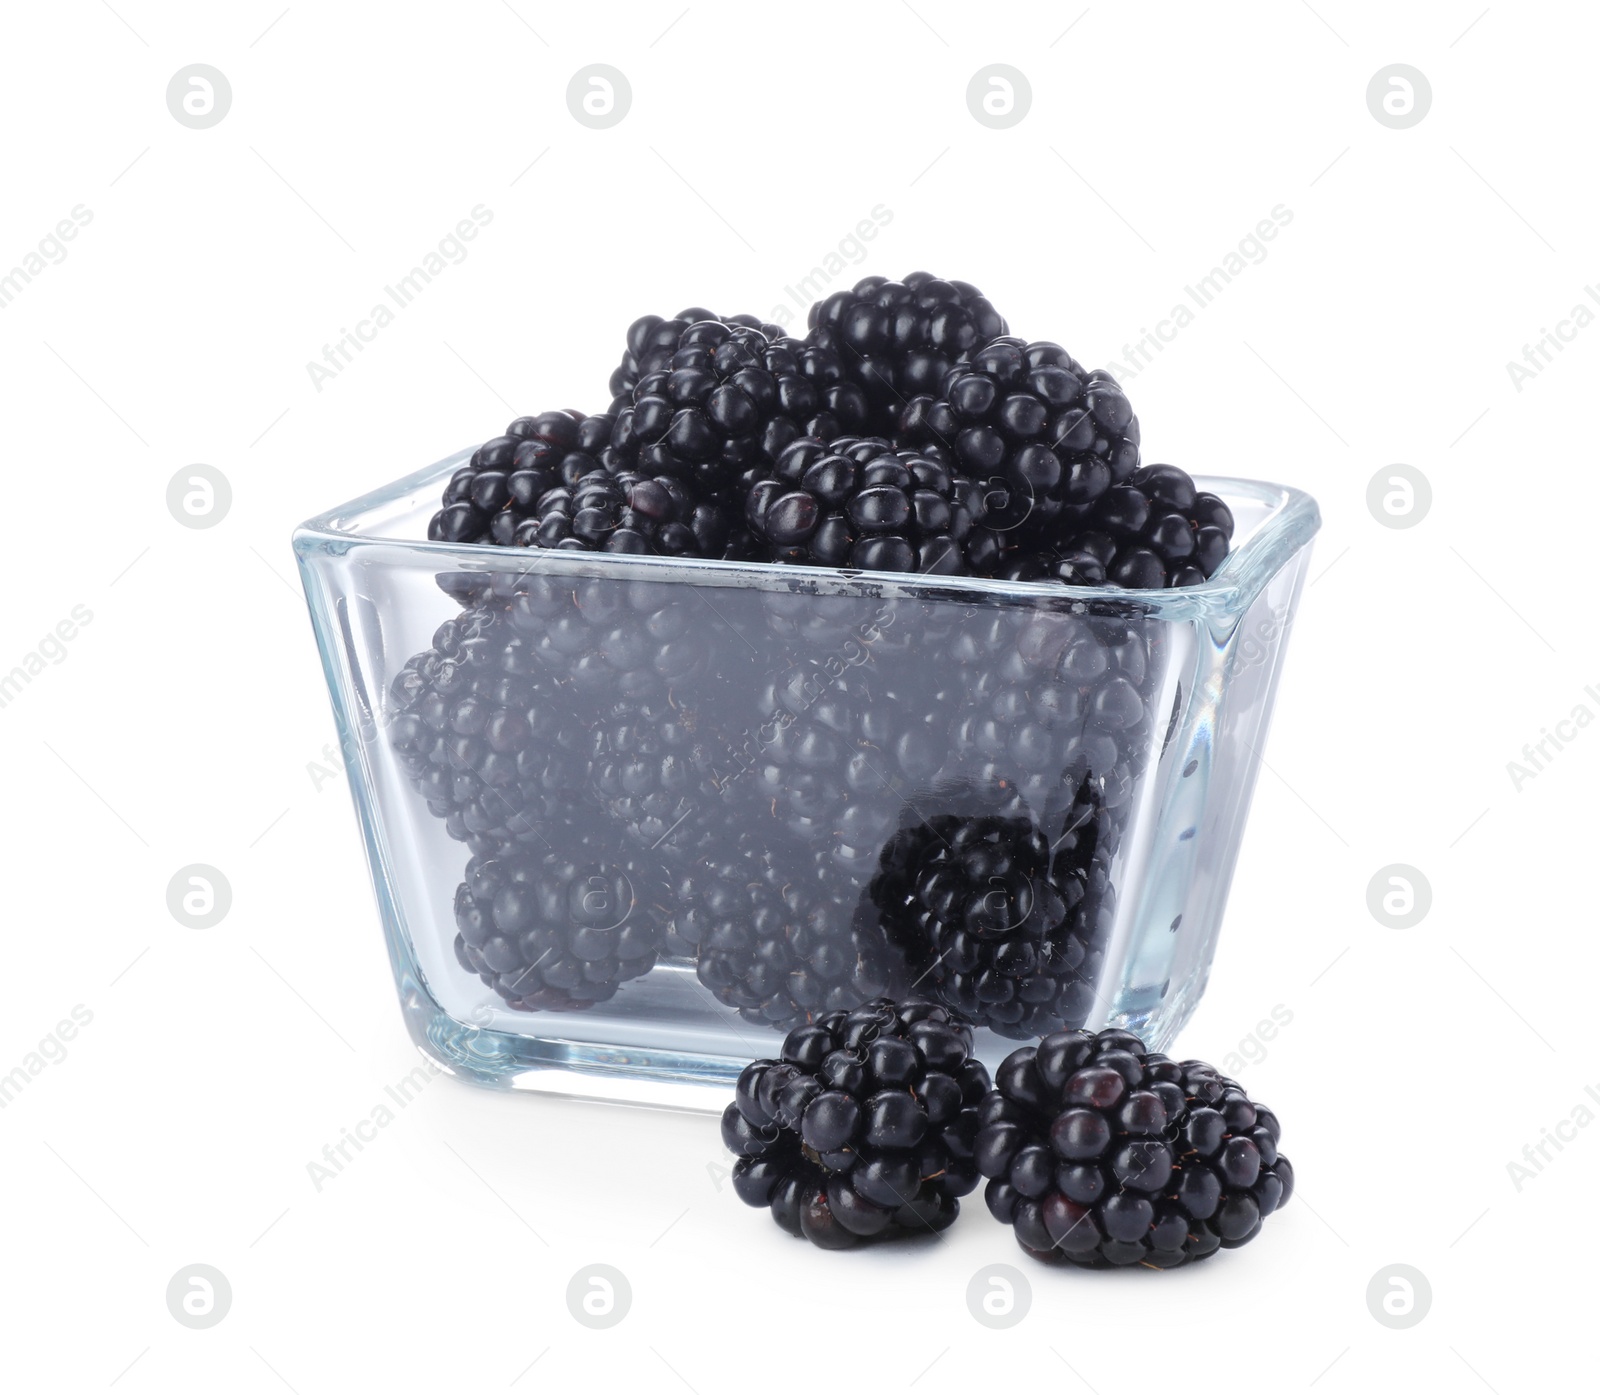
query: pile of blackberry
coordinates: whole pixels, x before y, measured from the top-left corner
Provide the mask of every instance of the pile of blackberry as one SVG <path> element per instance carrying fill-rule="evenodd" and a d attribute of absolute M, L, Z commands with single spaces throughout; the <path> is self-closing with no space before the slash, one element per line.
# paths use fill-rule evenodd
<path fill-rule="evenodd" d="M 973 1152 L 981 1107 L 990 1085 L 987 1069 L 972 1056 L 972 1030 L 957 1016 L 936 1002 L 876 1000 L 826 1014 L 788 1034 L 778 1059 L 758 1059 L 744 1070 L 722 1120 L 722 1140 L 739 1159 L 732 1172 L 735 1191 L 748 1206 L 768 1208 L 780 1227 L 825 1249 L 847 1249 L 867 1240 L 940 1231 L 956 1220 L 960 1198 L 973 1190 L 979 1180 Z"/>
<path fill-rule="evenodd" d="M 1119 385 L 1051 342 L 1021 340 L 976 286 L 919 272 L 897 282 L 873 276 L 814 305 L 803 340 L 758 317 L 691 308 L 630 325 L 605 410 L 519 417 L 452 475 L 428 533 L 435 542 L 831 568 L 884 577 L 972 577 L 1108 588 L 1097 598 L 951 597 L 902 583 L 835 596 L 803 573 L 761 588 L 574 575 L 554 564 L 440 575 L 461 608 L 394 680 L 385 717 L 399 764 L 446 831 L 472 855 L 455 907 L 460 961 L 517 1008 L 567 1010 L 599 1001 L 664 956 L 690 965 L 724 1007 L 782 1031 L 914 983 L 969 1022 L 1020 1038 L 1087 1022 L 1116 906 L 1113 866 L 1156 737 L 1163 656 L 1136 592 L 1204 581 L 1223 563 L 1234 525 L 1226 506 L 1174 467 L 1141 463 L 1139 422 Z M 557 914 L 580 874 L 606 877 L 621 867 L 649 913 L 618 930 Z"/>
<path fill-rule="evenodd" d="M 1238 1085 L 1201 1061 L 1173 1061 L 1124 1031 L 1055 1033 L 1006 1057 L 982 1106 L 975 1148 L 976 1165 L 990 1179 L 984 1196 L 993 1216 L 1013 1228 L 1022 1247 L 1037 1258 L 1062 1260 L 1088 1267 L 1140 1265 L 1166 1269 L 1208 1257 L 1221 1248 L 1236 1248 L 1257 1237 L 1263 1220 L 1292 1195 L 1295 1172 L 1278 1150 L 1280 1126 L 1272 1111 L 1251 1101 Z"/>
<path fill-rule="evenodd" d="M 1058 344 L 1015 338 L 994 306 L 973 285 L 916 273 L 899 282 L 873 276 L 812 306 L 804 342 L 751 315 L 719 316 L 691 306 L 669 320 L 647 315 L 631 326 L 606 413 L 557 412 L 522 418 L 482 445 L 452 478 L 428 534 L 437 541 L 744 560 L 1143 589 L 1196 584 L 1213 574 L 1227 552 L 1234 523 L 1225 505 L 1171 465 L 1141 467 L 1139 422 L 1118 383 L 1103 370 L 1087 370 Z"/>

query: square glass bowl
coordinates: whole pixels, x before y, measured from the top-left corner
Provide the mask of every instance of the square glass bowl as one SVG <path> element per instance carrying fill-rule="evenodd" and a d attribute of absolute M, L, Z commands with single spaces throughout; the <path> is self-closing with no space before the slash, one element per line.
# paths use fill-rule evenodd
<path fill-rule="evenodd" d="M 1311 497 L 1280 485 L 1218 477 L 1196 482 L 1226 500 L 1236 519 L 1234 550 L 1206 584 L 1156 592 L 421 542 L 447 478 L 471 456 L 466 451 L 307 522 L 293 536 L 405 1020 L 418 1047 L 444 1070 L 485 1085 L 686 1107 L 720 1108 L 743 1064 L 776 1051 L 790 1025 L 884 992 L 939 997 L 978 1018 L 980 1053 L 993 1067 L 1013 1046 L 1059 1026 L 1124 1027 L 1161 1049 L 1178 1033 L 1204 990 L 1318 513 Z"/>

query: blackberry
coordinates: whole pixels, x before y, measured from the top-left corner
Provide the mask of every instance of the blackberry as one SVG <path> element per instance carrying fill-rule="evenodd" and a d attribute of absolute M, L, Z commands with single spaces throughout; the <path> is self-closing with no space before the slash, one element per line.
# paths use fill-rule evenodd
<path fill-rule="evenodd" d="M 1161 633 L 1137 613 L 1101 603 L 1090 609 L 1074 603 L 1072 608 L 998 607 L 988 616 L 970 615 L 930 662 L 947 664 L 962 698 L 952 730 L 952 775 L 1012 796 L 1048 826 L 1080 794 L 1103 808 L 1118 808 L 1127 803 L 1147 764 L 1161 663 Z"/>
<path fill-rule="evenodd" d="M 898 282 L 872 275 L 848 291 L 836 292 L 810 309 L 808 342 L 835 354 L 864 393 L 871 412 L 865 428 L 878 435 L 893 436 L 903 407 L 914 397 L 938 392 L 947 374 L 973 350 L 1007 332 L 1007 323 L 977 288 L 965 282 L 944 280 L 919 271 Z"/>
<path fill-rule="evenodd" d="M 593 721 L 599 704 L 665 698 L 674 687 L 694 686 L 720 656 L 691 587 L 600 577 L 573 578 L 531 571 L 518 577 L 500 573 L 493 578 L 493 595 L 506 606 L 506 622 L 515 637 L 506 641 L 506 661 L 533 668 L 560 685 L 568 709 Z"/>
<path fill-rule="evenodd" d="M 511 1006 L 521 1011 L 586 1009 L 611 998 L 623 982 L 647 974 L 656 964 L 668 911 L 661 869 L 638 857 L 595 858 L 593 846 L 581 843 L 569 851 L 471 859 L 455 896 L 456 958 Z"/>
<path fill-rule="evenodd" d="M 755 787 L 790 832 L 814 848 L 827 851 L 846 871 L 870 866 L 883 839 L 893 830 L 900 805 L 891 781 L 891 758 L 864 737 L 864 724 L 876 701 L 874 675 L 860 668 L 836 674 L 815 659 L 803 658 L 763 683 L 758 696 L 760 746 L 755 767 Z"/>
<path fill-rule="evenodd" d="M 757 328 L 707 319 L 686 327 L 666 364 L 640 377 L 631 392 L 631 404 L 618 411 L 611 437 L 612 463 L 653 476 L 670 476 L 690 482 L 703 500 L 727 505 L 737 493 L 741 477 L 772 462 L 788 443 L 811 430 L 839 435 L 858 426 L 858 414 L 826 407 L 826 397 L 804 370 L 794 340 L 770 340 Z"/>
<path fill-rule="evenodd" d="M 1012 1226 L 1022 1247 L 1037 1258 L 1060 1259 L 1088 1267 L 1116 1266 L 1175 1267 L 1252 1241 L 1265 1218 L 1291 1197 L 1294 1171 L 1278 1150 L 1280 1124 L 1271 1110 L 1253 1103 L 1239 1086 L 1202 1061 L 1173 1061 L 1125 1031 L 1059 1032 L 1012 1053 L 997 1070 L 994 1088 L 983 1102 L 975 1149 L 977 1167 L 989 1180 L 984 1198 L 995 1218 Z"/>
<path fill-rule="evenodd" d="M 1009 550 L 1028 547 L 1040 539 L 1058 539 L 1077 529 L 1113 485 L 1127 482 L 1139 466 L 1139 422 L 1116 380 L 1102 370 L 1087 371 L 1058 344 L 1000 337 L 975 350 L 967 362 L 949 370 L 938 390 L 910 399 L 897 424 L 905 444 L 941 443 L 952 452 L 954 466 L 984 483 L 985 512 L 976 522 L 995 531 L 991 554 L 973 558 L 978 570 L 995 569 Z"/>
<path fill-rule="evenodd" d="M 1023 1039 L 1087 1019 L 1101 965 L 1104 937 L 1100 920 L 1107 886 L 1089 886 L 1094 850 L 1070 828 L 1063 848 L 1055 851 L 1039 825 L 1029 817 L 972 816 L 939 814 L 898 835 L 885 849 L 870 891 L 891 940 L 910 956 L 912 977 L 932 996 L 1003 1036 Z"/>
<path fill-rule="evenodd" d="M 1056 579 L 1074 585 L 1114 584 L 1135 590 L 1194 585 L 1212 576 L 1228 553 L 1234 526 L 1231 511 L 1218 496 L 1197 490 L 1189 475 L 1169 464 L 1140 467 L 1124 484 L 1110 486 L 1084 520 L 1081 529 L 1034 551 L 1019 554 L 1000 570 L 1005 578 L 1020 580 Z"/>
<path fill-rule="evenodd" d="M 388 738 L 406 774 L 450 835 L 480 853 L 526 845 L 543 846 L 543 830 L 571 825 L 580 816 L 588 778 L 587 735 L 581 723 L 567 711 L 552 678 L 540 673 L 502 608 L 481 603 L 468 608 L 437 631 L 431 648 L 409 659 L 392 683 Z"/>
<path fill-rule="evenodd" d="M 510 545 L 517 527 L 532 516 L 539 497 L 559 484 L 570 486 L 599 468 L 614 427 L 610 416 L 588 416 L 571 410 L 518 418 L 509 425 L 504 434 L 484 442 L 446 484 L 441 508 L 430 521 L 427 537 L 433 541 Z"/>
<path fill-rule="evenodd" d="M 614 474 L 598 468 L 569 486 L 557 483 L 540 495 L 527 516 L 518 524 L 508 540 L 515 545 L 549 548 L 720 558 L 728 541 L 729 527 L 723 510 L 698 500 L 685 483 L 670 476 L 652 477 L 627 469 Z"/>
<path fill-rule="evenodd" d="M 715 840 L 727 836 L 726 816 L 735 799 L 718 762 L 725 745 L 720 735 L 704 730 L 714 724 L 691 693 L 679 698 L 657 697 L 615 700 L 604 707 L 591 732 L 590 784 L 602 804 L 636 844 L 672 857 L 708 849 Z"/>
<path fill-rule="evenodd" d="M 699 981 L 721 1001 L 752 1023 L 783 1030 L 835 1011 L 849 1009 L 904 985 L 904 964 L 883 933 L 874 909 L 851 885 L 840 885 L 815 853 L 792 841 L 777 825 L 746 822 L 740 831 L 724 834 L 711 854 L 695 858 L 674 882 L 675 936 L 695 949 Z"/>
<path fill-rule="evenodd" d="M 981 503 L 974 482 L 954 476 L 936 452 L 899 449 L 883 438 L 846 436 L 827 443 L 807 436 L 794 441 L 780 454 L 771 473 L 758 478 L 745 499 L 745 517 L 756 535 L 767 544 L 767 560 L 834 567 L 952 575 L 968 571 L 964 546 Z"/>
<path fill-rule="evenodd" d="M 389 738 L 404 770 L 452 835 L 480 853 L 542 847 L 546 829 L 576 825 L 607 836 L 619 825 L 637 846 L 653 848 L 678 816 L 678 805 L 717 797 L 709 753 L 720 749 L 696 731 L 704 698 L 724 691 L 723 669 L 737 640 L 707 632 L 701 606 L 689 588 L 533 573 L 485 577 L 485 594 L 437 632 L 433 648 L 412 658 L 393 681 Z M 733 655 L 741 674 L 748 661 Z"/>
<path fill-rule="evenodd" d="M 786 828 L 834 868 L 865 881 L 877 864 L 881 848 L 911 806 L 950 763 L 952 752 L 951 718 L 961 699 L 955 681 L 922 658 L 896 652 L 891 639 L 898 631 L 873 616 L 868 641 L 848 640 L 824 659 L 804 654 L 765 681 L 758 691 L 759 747 L 752 755 L 756 787 Z M 899 617 L 898 632 L 914 641 L 918 635 L 914 612 Z"/>
<path fill-rule="evenodd" d="M 751 315 L 719 316 L 703 307 L 689 307 L 668 319 L 648 314 L 633 322 L 627 331 L 625 353 L 610 380 L 609 388 L 613 399 L 612 411 L 619 412 L 631 405 L 633 392 L 640 378 L 668 367 L 686 331 L 694 324 L 713 320 L 758 330 L 771 341 L 783 337 L 782 327 L 763 322 Z"/>
<path fill-rule="evenodd" d="M 732 1172 L 735 1191 L 747 1205 L 769 1208 L 780 1227 L 825 1249 L 844 1249 L 868 1239 L 942 1230 L 957 1218 L 960 1197 L 974 1190 L 979 1176 L 972 1158 L 980 1105 L 989 1089 L 988 1071 L 972 1054 L 972 1030 L 948 1009 L 919 999 L 898 1004 L 883 997 L 848 1011 L 833 1011 L 789 1033 L 778 1060 L 759 1059 L 744 1069 L 722 1120 L 722 1140 L 739 1159 Z"/>
<path fill-rule="evenodd" d="M 748 648 L 728 626 L 706 624 L 708 610 L 694 588 L 602 578 L 571 579 L 534 572 L 518 578 L 495 578 L 507 606 L 508 648 L 556 687 L 555 699 L 585 730 L 590 806 L 602 809 L 640 847 L 685 853 L 701 845 L 725 800 L 718 761 L 727 745 L 721 724 L 736 719 L 739 686 L 748 686 Z"/>

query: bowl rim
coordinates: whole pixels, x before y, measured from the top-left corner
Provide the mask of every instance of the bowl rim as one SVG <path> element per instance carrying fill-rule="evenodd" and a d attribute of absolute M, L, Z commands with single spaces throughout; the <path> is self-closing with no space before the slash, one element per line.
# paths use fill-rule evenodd
<path fill-rule="evenodd" d="M 1248 501 L 1269 510 L 1208 581 L 1193 586 L 1155 591 L 1130 590 L 1113 586 L 1069 586 L 1053 581 L 1028 582 L 795 565 L 444 542 L 392 536 L 372 530 L 374 518 L 423 493 L 438 496 L 446 479 L 469 460 L 476 447 L 467 447 L 437 462 L 313 516 L 294 529 L 291 542 L 302 567 L 320 556 L 344 556 L 358 550 L 372 564 L 418 564 L 477 574 L 537 573 L 584 578 L 671 582 L 828 596 L 945 600 L 967 604 L 1006 601 L 1055 609 L 1109 608 L 1169 620 L 1243 613 L 1280 569 L 1315 536 L 1322 521 L 1313 496 L 1291 486 L 1231 476 L 1197 475 L 1194 483 L 1229 502 Z"/>

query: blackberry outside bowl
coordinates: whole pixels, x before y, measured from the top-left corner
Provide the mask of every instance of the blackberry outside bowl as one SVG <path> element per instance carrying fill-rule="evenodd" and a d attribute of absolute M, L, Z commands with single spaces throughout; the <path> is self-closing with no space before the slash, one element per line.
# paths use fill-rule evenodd
<path fill-rule="evenodd" d="M 883 993 L 937 996 L 978 1020 L 980 1053 L 993 1066 L 1019 1041 L 1062 1026 L 1126 1027 L 1158 1049 L 1173 1039 L 1203 994 L 1318 513 L 1309 495 L 1265 482 L 1201 479 L 1236 515 L 1235 548 L 1209 582 L 1161 593 L 418 541 L 462 453 L 305 523 L 293 536 L 406 1024 L 420 1049 L 444 1070 L 488 1086 L 717 1109 L 744 1063 L 776 1052 L 791 1025 Z"/>

